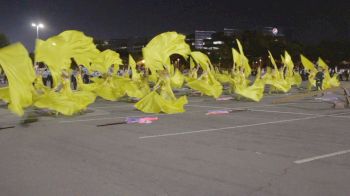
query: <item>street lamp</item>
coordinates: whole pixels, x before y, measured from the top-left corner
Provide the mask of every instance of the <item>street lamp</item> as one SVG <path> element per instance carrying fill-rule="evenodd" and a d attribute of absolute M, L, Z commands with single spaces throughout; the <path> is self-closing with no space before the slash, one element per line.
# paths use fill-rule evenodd
<path fill-rule="evenodd" d="M 42 23 L 36 24 L 37 23 L 32 23 L 32 27 L 35 27 L 36 28 L 37 38 L 38 40 L 39 36 L 39 30 L 40 28 L 44 28 L 44 25 Z"/>

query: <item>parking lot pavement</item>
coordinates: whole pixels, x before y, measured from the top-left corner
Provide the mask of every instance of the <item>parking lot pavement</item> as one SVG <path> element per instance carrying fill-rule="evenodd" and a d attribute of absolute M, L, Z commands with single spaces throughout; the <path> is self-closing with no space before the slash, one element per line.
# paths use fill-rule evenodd
<path fill-rule="evenodd" d="M 189 103 L 186 107 L 186 113 L 169 115 L 165 114 L 144 114 L 134 109 L 133 104 L 125 102 L 110 102 L 99 100 L 91 106 L 85 114 L 72 117 L 52 116 L 40 113 L 38 121 L 27 126 L 19 126 L 19 118 L 9 113 L 3 104 L 0 108 L 0 126 L 16 126 L 0 130 L 0 185 L 1 195 L 24 195 L 28 196 L 55 195 L 221 195 L 330 195 L 345 196 L 350 195 L 349 183 L 350 179 L 350 109 L 332 109 L 330 104 L 321 102 L 311 98 L 283 104 L 272 104 L 272 100 L 289 95 L 267 95 L 260 104 L 243 100 L 217 101 L 208 97 L 189 97 Z M 101 124 L 123 122 L 126 117 L 149 116 L 160 118 L 151 124 L 124 124 L 96 127 Z M 238 110 L 231 113 L 219 115 L 205 115 L 210 110 L 230 110 Z"/>

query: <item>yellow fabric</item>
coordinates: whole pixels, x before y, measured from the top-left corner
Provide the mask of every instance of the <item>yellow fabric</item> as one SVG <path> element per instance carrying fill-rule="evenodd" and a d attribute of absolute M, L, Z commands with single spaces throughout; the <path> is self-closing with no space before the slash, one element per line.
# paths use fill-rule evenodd
<path fill-rule="evenodd" d="M 235 93 L 239 95 L 252 100 L 256 102 L 259 102 L 263 97 L 264 89 L 265 85 L 263 81 L 260 79 L 261 73 L 260 69 L 258 69 L 258 72 L 256 76 L 255 82 L 251 86 L 247 87 L 241 85 L 237 85 L 235 89 Z"/>
<path fill-rule="evenodd" d="M 231 78 L 229 74 L 228 73 L 224 73 L 216 72 L 215 74 L 215 78 L 221 83 L 223 84 L 228 83 L 231 81 Z"/>
<path fill-rule="evenodd" d="M 270 51 L 268 51 L 270 60 L 275 70 L 278 70 L 278 68 L 274 58 L 273 57 Z"/>
<path fill-rule="evenodd" d="M 88 69 L 90 64 L 99 52 L 93 42 L 93 38 L 85 36 L 82 32 L 71 30 L 68 31 L 65 31 L 58 35 L 50 38 L 45 41 L 41 40 L 37 40 L 36 45 L 35 54 L 35 58 L 36 62 L 44 62 L 49 68 L 51 72 L 54 82 L 55 87 L 59 82 L 60 78 L 61 70 L 64 69 L 68 70 L 71 65 L 71 58 L 74 58 L 78 65 L 85 65 Z"/>
<path fill-rule="evenodd" d="M 319 57 L 317 62 L 318 66 L 319 66 L 324 69 L 328 69 L 328 65 L 324 62 L 322 58 Z"/>
<path fill-rule="evenodd" d="M 236 49 L 232 48 L 232 53 L 233 57 L 234 67 L 233 66 L 234 70 L 236 68 L 240 69 L 239 68 L 238 66 L 242 65 L 241 58 L 239 53 Z"/>
<path fill-rule="evenodd" d="M 192 58 L 190 58 L 190 70 L 193 70 L 195 68 L 195 64 Z"/>
<path fill-rule="evenodd" d="M 323 89 L 327 89 L 329 88 L 336 87 L 340 86 L 340 83 L 337 77 L 337 74 L 335 74 L 332 78 L 330 75 L 328 66 L 319 56 L 317 64 L 323 69 L 324 69 L 324 78 L 322 86 Z"/>
<path fill-rule="evenodd" d="M 287 67 L 287 72 L 288 74 L 292 74 L 294 70 L 294 64 L 291 57 L 287 51 L 285 51 L 285 55 L 284 59 L 282 56 L 283 62 Z"/>
<path fill-rule="evenodd" d="M 239 64 L 238 65 L 239 68 L 243 68 L 244 70 L 245 77 L 247 77 L 248 78 L 251 74 L 251 67 L 250 67 L 248 58 L 246 57 L 243 50 L 243 46 L 242 45 L 238 39 L 236 39 L 236 43 L 237 42 L 240 54 L 239 56 L 240 60 L 237 62 L 241 63 Z"/>
<path fill-rule="evenodd" d="M 27 51 L 23 45 L 19 43 L 16 43 L 9 46 L 0 49 L 0 64 L 6 75 L 8 80 L 9 85 L 8 88 L 3 89 L 0 96 L 5 99 L 5 101 L 9 102 L 9 109 L 14 113 L 20 116 L 24 115 L 24 108 L 32 105 L 34 88 L 32 84 L 35 79 L 35 73 L 32 64 L 32 62 Z"/>
<path fill-rule="evenodd" d="M 90 68 L 91 71 L 97 71 L 101 73 L 107 73 L 112 64 L 113 66 L 114 64 L 114 72 L 117 72 L 119 68 L 119 65 L 123 64 L 119 54 L 116 52 L 108 49 L 98 54 L 96 57 L 92 62 L 92 64 Z"/>
<path fill-rule="evenodd" d="M 170 66 L 169 61 L 170 63 L 170 56 L 174 54 L 178 54 L 182 56 L 186 59 L 190 53 L 190 49 L 189 45 L 185 41 L 185 36 L 174 32 L 167 32 L 156 36 L 152 39 L 142 51 L 145 62 L 146 67 L 148 67 L 153 73 L 157 70 L 163 70 L 165 65 L 165 67 Z"/>
<path fill-rule="evenodd" d="M 66 78 L 67 79 L 61 79 L 62 83 L 62 89 L 58 92 L 53 91 L 49 91 L 49 92 L 39 96 L 34 104 L 36 107 L 48 109 L 59 112 L 59 113 L 70 116 L 82 111 L 86 109 L 88 105 L 93 103 L 95 101 L 96 95 L 93 93 L 85 91 L 79 91 L 73 92 L 70 87 L 70 80 Z"/>
<path fill-rule="evenodd" d="M 173 66 L 170 62 L 170 56 L 174 54 L 178 54 L 182 56 L 186 59 L 191 51 L 189 45 L 185 41 L 185 36 L 174 32 L 168 32 L 155 36 L 142 51 L 146 67 L 152 72 L 148 79 L 153 82 L 157 82 L 156 86 L 160 86 L 161 89 L 159 94 L 154 90 L 137 103 L 136 102 L 135 107 L 142 111 L 149 113 L 159 113 L 157 112 L 173 113 L 184 112 L 184 106 L 187 102 L 187 97 L 182 97 L 178 99 L 173 95 L 171 86 L 182 86 L 184 78 L 180 72 L 176 72 Z M 163 70 L 167 73 L 165 77 L 163 73 L 158 73 L 157 71 Z"/>
<path fill-rule="evenodd" d="M 138 79 L 139 81 L 141 77 L 140 75 L 137 71 L 136 67 L 136 63 L 132 56 L 129 54 L 129 65 L 132 71 L 132 80 L 137 81 Z"/>
<path fill-rule="evenodd" d="M 177 69 L 176 69 L 174 74 L 171 78 L 171 84 L 172 88 L 181 88 L 183 85 L 185 79 L 182 73 Z"/>
<path fill-rule="evenodd" d="M 155 85 L 154 90 L 147 95 L 134 105 L 136 108 L 143 112 L 148 113 L 158 113 L 162 112 L 170 114 L 179 113 L 185 112 L 184 105 L 188 102 L 186 96 L 183 96 L 177 99 L 174 94 L 171 88 L 171 82 L 169 77 L 167 76 L 161 76 L 157 84 Z M 157 91 L 158 89 L 160 92 L 159 94 Z"/>
<path fill-rule="evenodd" d="M 301 53 L 300 58 L 301 56 L 301 61 L 304 67 L 311 72 L 317 72 L 317 70 L 312 62 L 303 55 Z"/>
<path fill-rule="evenodd" d="M 210 61 L 209 57 L 203 53 L 198 51 L 193 51 L 195 52 L 191 52 L 191 54 L 190 54 L 193 60 L 205 71 L 210 71 L 210 65 L 208 64 L 211 64 Z"/>
<path fill-rule="evenodd" d="M 282 61 L 287 68 L 286 73 L 286 80 L 291 86 L 296 85 L 296 86 L 300 86 L 302 82 L 302 78 L 301 78 L 300 74 L 294 71 L 294 64 L 290 55 L 286 50 L 285 52 L 285 57 L 281 56 L 282 60 Z"/>
<path fill-rule="evenodd" d="M 203 73 L 201 77 L 196 80 L 193 80 L 187 83 L 187 87 L 188 85 L 191 89 L 199 91 L 204 94 L 208 96 L 213 96 L 211 97 L 217 98 L 221 96 L 222 92 L 222 88 L 223 88 L 220 82 L 218 82 L 210 72 L 205 72 L 207 73 Z"/>
<path fill-rule="evenodd" d="M 301 61 L 304 67 L 309 74 L 308 79 L 308 90 L 311 90 L 311 87 L 316 85 L 315 77 L 317 72 L 317 70 L 312 62 L 303 55 L 301 53 L 300 57 L 301 55 Z"/>
<path fill-rule="evenodd" d="M 9 103 L 11 98 L 10 97 L 10 92 L 9 87 L 4 87 L 0 88 L 0 100 L 2 100 L 7 103 Z"/>
<path fill-rule="evenodd" d="M 83 80 L 80 74 L 78 74 L 77 78 L 76 76 L 77 84 L 77 89 L 81 91 L 83 91 L 94 92 L 96 89 L 101 87 L 100 84 L 101 83 L 100 80 L 96 80 L 99 82 L 88 83 L 88 84 L 83 83 Z"/>
<path fill-rule="evenodd" d="M 196 80 L 192 80 L 188 81 L 187 86 L 189 86 L 191 89 L 199 91 L 204 94 L 208 96 L 212 96 L 215 98 L 219 98 L 217 97 L 221 96 L 223 87 L 222 87 L 221 83 L 217 81 L 214 75 L 216 71 L 212 68 L 210 60 L 208 56 L 201 52 L 191 52 L 191 56 L 196 63 L 201 66 L 204 71 L 200 77 Z"/>

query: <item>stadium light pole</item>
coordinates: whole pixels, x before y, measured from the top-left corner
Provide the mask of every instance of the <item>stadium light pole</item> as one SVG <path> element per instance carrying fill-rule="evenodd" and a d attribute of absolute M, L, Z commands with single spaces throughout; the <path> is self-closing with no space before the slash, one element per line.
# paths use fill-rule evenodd
<path fill-rule="evenodd" d="M 32 23 L 32 27 L 36 28 L 36 31 L 37 37 L 35 38 L 39 39 L 39 30 L 40 28 L 44 28 L 44 25 L 42 23 L 36 24 L 37 23 Z"/>

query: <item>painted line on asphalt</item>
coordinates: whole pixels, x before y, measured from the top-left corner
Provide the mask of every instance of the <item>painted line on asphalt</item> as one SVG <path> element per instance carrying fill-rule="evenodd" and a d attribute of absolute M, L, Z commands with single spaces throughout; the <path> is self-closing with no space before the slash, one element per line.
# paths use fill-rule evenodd
<path fill-rule="evenodd" d="M 119 116 L 113 117 L 97 118 L 84 119 L 72 120 L 64 121 L 60 121 L 60 123 L 67 123 L 84 122 L 90 121 L 107 120 L 118 119 L 122 118 L 137 117 L 143 117 L 156 116 L 154 117 L 161 116 L 165 116 L 176 115 L 180 115 L 183 113 L 177 114 L 168 114 L 162 113 L 160 114 L 146 114 L 142 115 L 128 116 Z M 207 111 L 205 111 L 192 111 L 188 112 L 185 113 L 205 112 Z"/>
<path fill-rule="evenodd" d="M 129 104 L 131 105 L 113 105 L 107 106 L 109 105 L 104 106 L 90 107 L 87 108 L 89 109 L 93 109 L 108 108 L 119 108 L 132 106 L 134 105 Z"/>
<path fill-rule="evenodd" d="M 218 109 L 244 109 L 255 108 L 268 107 L 272 107 L 288 105 L 294 105 L 299 103 L 287 103 L 285 104 L 269 104 L 258 106 L 251 106 L 235 107 L 236 108 L 228 107 L 221 107 L 213 106 L 197 105 L 189 104 L 185 106 L 194 107 L 211 108 Z"/>
<path fill-rule="evenodd" d="M 308 113 L 292 112 L 277 111 L 269 110 L 260 110 L 250 109 L 250 111 L 271 113 L 289 114 L 302 115 L 311 116 L 328 117 L 345 118 L 350 118 L 350 116 L 338 116 L 340 115 L 349 114 L 350 112 L 334 114 L 316 114 Z"/>
<path fill-rule="evenodd" d="M 251 109 L 250 111 L 256 112 L 260 112 L 273 113 L 288 114 L 302 115 L 313 116 L 318 116 L 319 114 L 304 113 L 296 112 L 287 112 L 281 111 L 265 110 L 259 110 Z"/>
<path fill-rule="evenodd" d="M 70 120 L 60 121 L 60 123 L 67 123 L 84 122 L 90 121 L 107 120 L 117 119 L 124 118 L 133 117 L 137 117 L 156 116 L 162 116 L 173 115 L 177 115 L 175 114 L 144 114 L 146 115 L 132 116 L 122 116 L 112 117 L 96 118 L 82 119 L 74 120 Z M 283 105 L 287 105 L 296 104 L 294 103 L 288 103 L 286 104 L 269 104 L 260 106 L 256 106 L 238 107 L 231 108 L 229 107 L 218 107 L 216 108 L 223 109 L 247 109 L 252 108 L 269 107 Z M 207 108 L 212 108 L 212 106 L 207 106 L 207 107 L 199 105 L 185 105 L 188 106 L 198 107 Z M 183 113 L 185 114 L 199 112 L 206 112 L 204 111 L 190 111 L 188 112 Z M 95 116 L 99 116 L 101 115 L 97 115 Z"/>
<path fill-rule="evenodd" d="M 307 163 L 310 162 L 318 160 L 327 158 L 331 157 L 345 154 L 350 153 L 350 148 L 349 150 L 345 150 L 332 153 L 318 156 L 308 158 L 295 161 L 294 162 L 294 163 L 299 164 Z"/>
<path fill-rule="evenodd" d="M 139 139 L 145 139 L 161 137 L 173 136 L 189 134 L 193 134 L 197 133 L 208 132 L 219 131 L 224 130 L 241 128 L 258 126 L 272 124 L 278 124 L 288 122 L 298 121 L 302 120 L 306 120 L 316 118 L 320 118 L 318 117 L 308 117 L 304 118 L 298 118 L 285 120 L 273 121 L 261 123 L 250 124 L 242 125 L 227 127 L 212 129 L 206 129 L 191 131 L 184 132 L 180 132 L 165 134 L 154 135 L 144 136 L 139 137 Z"/>
<path fill-rule="evenodd" d="M 298 118 L 282 120 L 259 123 L 242 125 L 227 127 L 211 129 L 207 129 L 197 130 L 193 131 L 179 132 L 164 134 L 153 135 L 143 136 L 139 137 L 139 139 L 146 139 L 163 137 L 176 136 L 180 135 L 193 134 L 197 133 L 210 132 L 226 130 L 233 129 L 250 127 L 266 125 L 273 124 L 278 124 L 290 122 L 305 120 L 314 119 L 324 117 L 328 117 L 333 116 L 340 115 L 342 114 L 333 114 L 335 115 L 330 115 L 314 116 L 302 118 Z M 348 114 L 350 113 L 345 113 Z"/>

